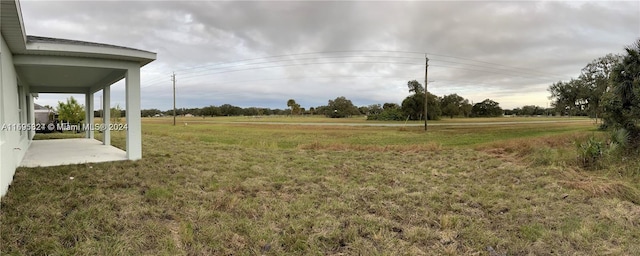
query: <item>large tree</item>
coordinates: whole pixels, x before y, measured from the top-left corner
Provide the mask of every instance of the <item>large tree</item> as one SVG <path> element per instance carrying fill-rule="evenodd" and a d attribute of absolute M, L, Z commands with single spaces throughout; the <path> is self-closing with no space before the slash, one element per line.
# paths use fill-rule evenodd
<path fill-rule="evenodd" d="M 526 105 L 519 109 L 518 110 L 517 115 L 528 116 L 544 115 L 545 109 L 541 107 L 534 105 Z"/>
<path fill-rule="evenodd" d="M 384 103 L 383 106 L 383 110 L 395 109 L 399 109 L 401 107 L 398 104 L 394 103 Z"/>
<path fill-rule="evenodd" d="M 404 99 L 401 106 L 402 111 L 404 114 L 405 118 L 408 117 L 412 120 L 424 120 L 424 102 L 425 98 L 424 93 L 417 93 L 412 95 L 411 95 Z M 427 105 L 428 109 L 427 116 L 428 120 L 439 120 L 442 113 L 440 107 L 440 98 L 430 93 L 427 93 Z"/>
<path fill-rule="evenodd" d="M 407 85 L 410 93 L 418 94 L 421 93 L 424 95 L 424 87 L 416 80 L 410 80 L 412 81 L 408 81 Z"/>
<path fill-rule="evenodd" d="M 420 83 L 414 80 L 407 82 L 409 92 L 413 94 L 405 98 L 401 104 L 401 108 L 405 118 L 407 117 L 412 120 L 423 120 L 424 116 L 424 108 L 425 94 L 424 87 Z M 440 99 L 436 96 L 428 92 L 427 107 L 428 107 L 427 118 L 430 120 L 435 120 L 440 119 L 441 112 L 440 107 Z"/>
<path fill-rule="evenodd" d="M 560 81 L 551 85 L 548 90 L 551 94 L 551 99 L 555 99 L 551 106 L 555 107 L 556 111 L 564 114 L 573 115 L 588 115 L 597 118 L 601 115 L 603 108 L 602 101 L 603 97 L 610 87 L 610 78 L 613 68 L 620 63 L 621 59 L 620 55 L 609 54 L 605 56 L 594 60 L 583 68 L 580 76 L 576 79 L 572 79 L 568 82 Z"/>
<path fill-rule="evenodd" d="M 639 146 L 637 142 L 640 137 L 640 128 L 637 126 L 640 121 L 640 39 L 632 45 L 625 48 L 626 53 L 623 57 L 622 61 L 612 69 L 610 80 L 611 82 L 611 87 L 605 99 L 605 121 L 607 125 L 614 127 L 626 129 L 629 133 L 632 141 L 636 141 L 635 146 Z"/>
<path fill-rule="evenodd" d="M 374 114 L 378 114 L 382 113 L 383 109 L 381 105 L 379 104 L 373 104 L 368 106 L 368 111 L 369 111 L 368 115 Z"/>
<path fill-rule="evenodd" d="M 294 115 L 300 114 L 302 112 L 299 103 L 298 105 L 294 99 L 290 99 L 287 101 L 287 105 L 291 110 L 291 114 Z"/>
<path fill-rule="evenodd" d="M 390 120 L 399 121 L 407 119 L 401 108 L 398 104 L 392 103 L 385 103 L 380 109 L 380 105 L 371 105 L 370 110 L 371 114 L 367 116 L 367 120 Z M 377 106 L 373 108 L 372 106 Z"/>
<path fill-rule="evenodd" d="M 341 118 L 348 117 L 354 115 L 358 115 L 359 111 L 357 107 L 355 107 L 351 101 L 347 99 L 343 96 L 339 96 L 334 100 L 329 100 L 327 108 L 325 115 L 332 118 Z"/>
<path fill-rule="evenodd" d="M 556 110 L 558 112 L 569 115 L 578 115 L 582 110 L 586 109 L 586 104 L 588 101 L 582 96 L 588 93 L 585 93 L 586 87 L 583 81 L 579 79 L 572 79 L 568 82 L 560 81 L 556 83 L 552 84 L 548 90 L 551 94 L 551 99 L 555 99 L 552 105 Z"/>
<path fill-rule="evenodd" d="M 442 115 L 452 118 L 456 116 L 461 115 L 468 117 L 470 113 L 472 106 L 468 100 L 456 94 L 449 94 L 451 95 L 446 95 L 441 99 L 440 106 L 442 111 Z"/>
<path fill-rule="evenodd" d="M 613 68 L 620 63 L 622 59 L 621 55 L 608 54 L 606 56 L 595 59 L 584 67 L 579 78 L 582 82 L 583 87 L 581 91 L 579 97 L 584 99 L 587 103 L 588 108 L 587 109 L 589 113 L 592 117 L 599 118 L 603 110 L 603 107 L 601 103 L 603 95 L 609 90 L 610 84 L 610 78 Z"/>
<path fill-rule="evenodd" d="M 212 105 L 205 107 L 202 108 L 201 112 L 203 116 L 211 116 L 211 117 L 215 116 L 219 116 L 221 115 L 221 111 L 220 108 Z"/>
<path fill-rule="evenodd" d="M 484 101 L 474 104 L 472 110 L 472 116 L 477 117 L 497 117 L 503 115 L 503 111 L 501 107 L 500 109 L 499 103 L 489 99 L 485 99 Z"/>
<path fill-rule="evenodd" d="M 402 111 L 405 117 L 412 120 L 422 120 L 424 112 L 424 93 L 416 93 L 405 98 L 401 105 Z"/>
<path fill-rule="evenodd" d="M 72 124 L 77 124 L 85 120 L 85 114 L 84 107 L 78 103 L 76 99 L 72 96 L 69 98 L 67 98 L 66 103 L 58 101 L 58 109 L 59 119 L 68 122 Z"/>
<path fill-rule="evenodd" d="M 242 114 L 242 108 L 228 104 L 224 104 L 219 107 L 219 108 L 221 115 L 226 116 L 237 116 Z"/>

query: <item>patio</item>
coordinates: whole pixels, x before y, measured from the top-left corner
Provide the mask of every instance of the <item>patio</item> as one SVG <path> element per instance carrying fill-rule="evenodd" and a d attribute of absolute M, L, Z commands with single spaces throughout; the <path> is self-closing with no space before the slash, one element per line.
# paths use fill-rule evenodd
<path fill-rule="evenodd" d="M 104 162 L 128 160 L 127 155 L 125 151 L 109 145 L 105 145 L 100 141 L 94 139 L 80 138 L 75 139 L 33 140 L 26 153 L 19 167 L 42 167 L 75 164 Z"/>

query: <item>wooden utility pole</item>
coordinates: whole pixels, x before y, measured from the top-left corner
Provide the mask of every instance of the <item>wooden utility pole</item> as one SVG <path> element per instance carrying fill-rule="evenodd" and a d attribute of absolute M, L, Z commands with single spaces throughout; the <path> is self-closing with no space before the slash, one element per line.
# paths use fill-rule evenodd
<path fill-rule="evenodd" d="M 428 62 L 429 60 L 426 54 L 425 55 L 425 60 L 426 58 L 425 67 L 425 81 L 424 79 L 425 91 L 424 110 L 424 130 L 427 131 L 427 127 L 428 111 L 427 102 L 428 104 L 428 92 L 427 87 L 428 79 L 427 81 L 428 69 Z"/>
<path fill-rule="evenodd" d="M 173 126 L 177 125 L 176 124 L 176 95 L 175 88 L 176 78 L 175 73 L 172 74 L 173 90 Z"/>

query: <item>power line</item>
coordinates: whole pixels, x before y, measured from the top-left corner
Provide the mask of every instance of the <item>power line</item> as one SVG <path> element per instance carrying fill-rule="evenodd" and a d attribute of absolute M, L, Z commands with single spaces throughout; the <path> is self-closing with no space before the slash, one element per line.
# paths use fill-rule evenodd
<path fill-rule="evenodd" d="M 333 64 L 386 64 L 409 65 L 423 65 L 418 63 L 398 62 L 384 62 L 376 61 L 378 62 L 364 61 L 345 61 L 343 62 L 320 62 L 302 63 L 290 64 L 270 66 L 255 67 L 240 69 L 220 71 L 211 73 L 200 74 L 196 74 L 189 76 L 188 75 L 184 78 L 190 78 L 208 75 L 213 75 L 217 74 L 237 72 L 244 71 L 261 69 L 278 68 L 284 67 L 301 66 L 310 65 Z"/>
<path fill-rule="evenodd" d="M 425 54 L 424 52 L 412 51 L 376 50 L 347 50 L 343 51 L 327 51 L 313 52 L 289 54 L 275 55 L 256 58 L 251 58 L 231 61 L 209 64 L 180 69 L 176 71 L 182 71 L 214 66 L 219 66 L 227 64 L 239 63 L 249 61 L 268 59 L 289 57 L 309 55 L 344 53 L 372 52 L 381 53 L 390 53 L 413 54 Z M 543 74 L 547 76 L 562 77 L 563 76 L 533 69 L 505 65 L 491 62 L 475 60 L 473 59 L 448 55 L 435 53 L 427 53 L 427 54 L 441 57 L 458 59 L 467 61 L 471 61 L 491 65 L 500 66 L 504 68 L 512 69 L 517 72 L 522 72 Z M 422 59 L 415 57 L 387 56 L 384 57 L 412 58 L 415 59 Z M 321 58 L 330 58 L 326 56 Z"/>
<path fill-rule="evenodd" d="M 196 74 L 189 76 L 183 78 L 188 80 L 188 79 L 196 77 L 226 73 L 237 72 L 251 70 L 273 68 L 307 65 L 334 64 L 345 64 L 356 63 L 363 64 L 361 63 L 372 64 L 395 64 L 408 65 L 419 66 L 424 65 L 417 63 L 395 62 L 361 62 L 363 61 L 352 62 L 346 61 L 348 62 L 325 62 L 303 63 L 270 66 L 254 67 L 242 69 L 228 70 L 216 72 L 201 74 Z M 433 65 L 431 66 L 465 70 L 478 72 L 498 74 L 516 77 L 530 78 L 539 79 L 539 77 L 527 76 L 520 75 L 496 71 L 488 70 L 476 69 L 461 67 L 442 65 Z M 314 78 L 303 76 L 305 77 L 281 78 L 271 79 L 267 79 L 247 80 L 250 81 L 282 80 L 292 79 Z M 375 77 L 386 78 L 383 76 L 322 76 L 325 78 L 337 78 L 360 77 Z M 158 84 L 161 82 L 155 82 L 157 83 L 147 84 L 143 88 Z M 229 82 L 238 82 L 236 81 L 226 81 Z"/>
<path fill-rule="evenodd" d="M 514 77 L 528 78 L 535 79 L 544 79 L 542 78 L 529 75 L 521 75 L 508 73 L 496 71 L 488 70 L 477 69 L 460 67 L 443 65 L 432 65 L 430 66 L 437 67 L 446 68 L 459 69 L 463 70 L 480 72 L 504 75 Z"/>
<path fill-rule="evenodd" d="M 188 75 L 185 76 L 184 79 L 212 75 L 245 71 L 263 69 L 277 68 L 299 66 L 313 65 L 332 64 L 386 64 L 399 65 L 420 66 L 424 65 L 420 63 L 406 62 L 398 62 L 376 61 L 340 61 L 338 62 L 315 62 L 299 63 L 279 65 L 265 66 L 254 67 L 238 69 L 226 70 L 196 74 Z M 493 70 L 478 69 L 454 66 L 442 65 L 431 65 L 435 67 L 439 67 L 457 69 L 479 72 L 498 74 L 515 77 L 529 78 L 536 79 L 545 79 L 540 77 L 534 76 L 530 74 L 521 75 L 514 72 L 513 73 L 501 72 L 499 71 L 507 71 L 498 69 L 497 71 Z M 483 68 L 489 68 L 487 67 L 480 67 Z"/>
<path fill-rule="evenodd" d="M 297 56 L 309 55 L 324 54 L 343 53 L 366 52 L 386 52 L 388 53 L 423 54 L 423 52 L 401 51 L 377 50 L 345 50 L 343 51 L 325 51 L 315 52 L 299 53 L 289 54 L 275 55 L 256 58 L 251 58 L 231 61 L 216 63 L 208 64 L 197 66 L 190 67 L 176 70 L 177 71 L 182 71 L 199 68 L 228 64 L 250 61 L 265 59 L 276 58 L 290 57 Z"/>
<path fill-rule="evenodd" d="M 380 78 L 405 80 L 412 76 L 412 74 L 403 75 L 395 76 L 354 76 L 298 76 L 294 77 L 272 78 L 256 79 L 234 80 L 221 81 L 214 83 L 210 83 L 209 86 L 213 86 L 225 84 L 240 83 L 247 83 L 259 81 L 266 82 L 276 81 L 291 80 L 326 79 L 343 78 L 347 79 L 360 78 Z M 452 84 L 473 85 L 480 85 L 488 87 L 498 86 L 494 84 L 490 84 L 483 82 L 462 80 L 442 79 L 438 79 L 437 82 L 447 82 Z M 455 86 L 452 88 L 460 88 L 466 86 Z M 451 87 L 448 84 L 447 87 Z M 188 85 L 183 86 L 187 87 Z"/>
<path fill-rule="evenodd" d="M 466 65 L 474 67 L 486 68 L 490 68 L 503 71 L 512 72 L 514 71 L 504 68 L 500 68 L 488 67 L 483 65 L 479 65 L 475 64 L 458 62 L 446 60 L 436 59 L 430 59 L 439 62 L 444 62 L 448 63 Z M 550 78 L 555 78 L 553 79 L 560 78 L 555 76 L 543 74 L 537 74 L 532 72 L 528 72 L 519 71 L 515 72 L 518 73 L 536 76 L 542 76 Z"/>
<path fill-rule="evenodd" d="M 299 66 L 337 64 L 381 64 L 394 65 L 421 66 L 424 64 L 419 63 L 395 61 L 349 61 L 350 58 L 379 58 L 415 60 L 422 59 L 417 57 L 389 55 L 354 55 L 322 56 L 299 58 L 290 58 L 297 56 L 325 54 L 339 54 L 372 52 L 381 53 L 410 54 L 424 54 L 420 52 L 408 51 L 364 50 L 355 50 L 351 51 L 331 51 L 289 54 L 262 57 L 196 66 L 190 68 L 178 69 L 178 71 L 184 71 L 182 78 L 188 81 L 193 78 L 212 75 L 263 69 L 292 67 Z M 515 77 L 538 79 L 550 78 L 556 75 L 531 69 L 509 66 L 495 63 L 439 54 L 429 53 L 435 56 L 457 59 L 486 64 L 485 65 L 455 61 L 438 58 L 432 60 L 437 62 L 441 62 L 462 65 L 460 66 L 440 65 L 436 63 L 432 67 L 457 69 L 477 72 L 497 74 Z M 295 77 L 232 81 L 220 82 L 215 84 L 226 83 L 235 83 L 259 81 L 267 81 L 301 79 L 334 78 L 398 78 L 400 77 L 370 76 L 318 76 L 312 77 L 305 76 L 301 77 Z M 153 86 L 162 83 L 157 79 L 151 79 L 151 83 L 146 83 L 142 88 Z M 305 61 L 322 60 L 325 59 L 348 59 L 344 61 L 327 61 L 307 62 Z M 267 65 L 270 64 L 292 62 L 302 62 L 304 63 L 294 63 L 278 65 Z M 175 84 L 175 73 L 173 73 L 172 78 Z M 175 106 L 175 87 L 174 89 L 174 108 Z M 274 59 L 286 57 L 290 59 Z"/>
<path fill-rule="evenodd" d="M 241 63 L 237 65 L 212 68 L 205 70 L 200 70 L 192 72 L 184 72 L 187 74 L 186 78 L 190 78 L 205 75 L 211 75 L 223 73 L 236 72 L 249 70 L 284 67 L 288 67 L 302 65 L 331 64 L 360 63 L 377 64 L 375 63 L 384 64 L 418 65 L 418 63 L 396 62 L 374 61 L 353 61 L 331 62 L 321 62 L 299 63 L 246 68 L 244 69 L 233 69 L 238 67 L 245 66 L 268 64 L 285 62 L 315 60 L 324 59 L 347 58 L 391 58 L 414 59 L 420 59 L 420 58 L 397 56 L 390 56 L 352 55 L 347 56 L 332 56 L 279 60 L 267 61 L 252 63 Z M 435 66 L 490 73 L 529 78 L 542 79 L 539 76 L 556 79 L 558 77 L 553 77 L 549 75 L 542 75 L 533 73 L 533 71 L 521 71 L 509 70 L 505 68 L 499 68 L 482 65 L 438 59 L 433 59 L 436 61 L 456 64 L 474 67 L 482 68 L 482 70 L 462 67 L 441 65 L 433 65 Z M 210 72 L 214 70 L 222 70 L 218 72 Z"/>
<path fill-rule="evenodd" d="M 382 56 L 360 55 L 350 55 L 348 56 L 327 56 L 323 57 L 301 58 L 294 59 L 278 60 L 268 61 L 249 63 L 242 63 L 237 65 L 217 67 L 206 69 L 190 72 L 185 72 L 182 74 L 191 74 L 206 71 L 225 69 L 238 67 L 252 65 L 269 64 L 283 62 L 303 61 L 312 60 L 330 59 L 347 58 L 392 58 L 411 59 L 415 59 L 417 60 L 421 58 L 397 56 Z"/>
<path fill-rule="evenodd" d="M 405 76 L 301 76 L 295 77 L 273 78 L 256 79 L 242 80 L 238 80 L 222 81 L 214 83 L 208 84 L 211 86 L 223 84 L 242 83 L 246 83 L 260 81 L 268 82 L 269 81 L 295 80 L 310 79 L 323 79 L 346 78 L 346 79 L 353 78 L 376 78 L 399 79 L 405 79 L 411 75 L 407 75 Z"/>
<path fill-rule="evenodd" d="M 525 68 L 510 66 L 502 64 L 495 63 L 483 61 L 480 61 L 472 59 L 447 55 L 432 53 L 427 53 L 431 55 L 438 56 L 452 58 L 464 60 L 477 62 L 492 65 L 500 66 L 513 69 L 518 69 L 531 71 L 543 74 L 545 74 L 557 77 L 563 77 L 563 76 L 556 74 L 549 73 L 527 68 Z"/>

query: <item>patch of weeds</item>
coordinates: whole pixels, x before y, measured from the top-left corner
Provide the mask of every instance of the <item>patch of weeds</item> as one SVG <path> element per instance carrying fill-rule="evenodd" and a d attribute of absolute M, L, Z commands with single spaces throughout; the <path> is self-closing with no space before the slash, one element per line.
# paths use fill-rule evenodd
<path fill-rule="evenodd" d="M 558 161 L 559 156 L 558 149 L 551 148 L 547 147 L 542 147 L 534 150 L 529 158 L 531 161 L 531 165 L 534 166 L 547 166 L 556 164 Z"/>
<path fill-rule="evenodd" d="M 593 179 L 588 180 L 585 179 L 576 181 L 563 181 L 560 183 L 567 187 L 582 190 L 588 192 L 590 196 L 597 197 L 602 197 L 617 198 L 631 202 L 636 204 L 640 204 L 640 191 L 636 188 L 622 181 L 610 181 L 600 178 Z"/>
<path fill-rule="evenodd" d="M 221 184 L 216 178 L 212 178 L 209 182 L 207 187 L 209 191 L 215 191 L 221 188 Z"/>
<path fill-rule="evenodd" d="M 578 162 L 581 167 L 588 169 L 601 169 L 613 165 L 617 162 L 628 160 L 637 160 L 638 150 L 633 148 L 630 133 L 624 129 L 617 129 L 610 132 L 609 137 L 606 141 L 594 136 L 589 137 L 586 141 L 578 144 Z"/>
<path fill-rule="evenodd" d="M 194 232 L 194 228 L 191 222 L 183 222 L 180 224 L 180 228 L 178 233 L 180 239 L 175 239 L 179 241 L 175 241 L 180 243 L 183 244 L 188 247 L 193 245 L 194 241 L 195 241 L 194 236 L 195 236 Z"/>
<path fill-rule="evenodd" d="M 578 144 L 578 161 L 581 166 L 585 168 L 595 168 L 599 166 L 600 162 L 604 155 L 606 150 L 604 142 L 593 137 L 589 137 L 587 141 L 582 143 Z"/>
<path fill-rule="evenodd" d="M 445 215 L 440 216 L 440 222 L 439 220 L 440 228 L 443 229 L 457 229 L 461 223 L 460 221 L 460 217 L 456 215 L 449 214 L 445 214 Z"/>
<path fill-rule="evenodd" d="M 559 230 L 562 234 L 566 235 L 570 235 L 580 229 L 582 224 L 582 220 L 579 218 L 574 216 L 570 216 L 563 219 Z"/>
<path fill-rule="evenodd" d="M 545 227 L 540 224 L 536 223 L 529 225 L 524 225 L 519 228 L 519 233 L 521 237 L 528 240 L 532 242 L 536 242 L 538 240 L 544 235 L 545 231 Z"/>
<path fill-rule="evenodd" d="M 155 188 L 150 188 L 144 192 L 144 196 L 147 201 L 156 203 L 165 200 L 170 199 L 173 195 L 173 193 L 169 190 L 165 188 L 159 187 L 153 187 Z"/>

